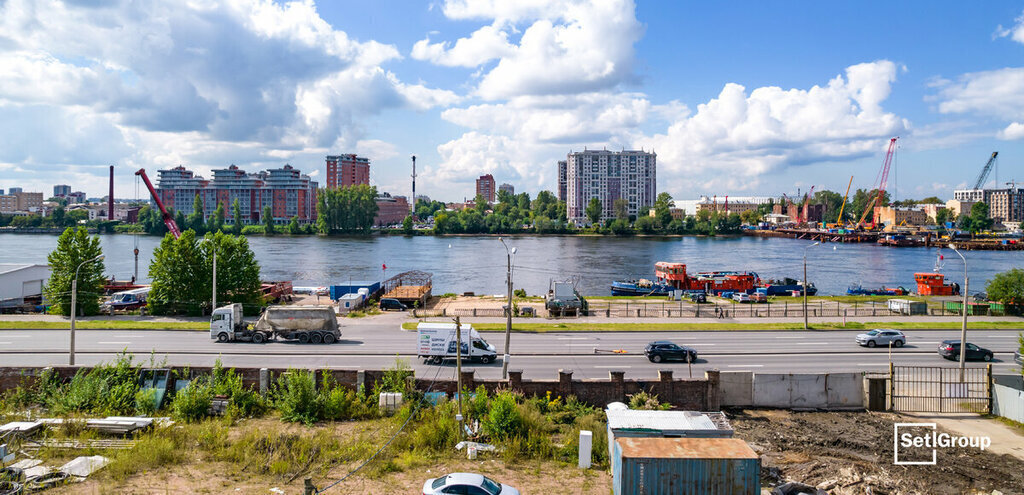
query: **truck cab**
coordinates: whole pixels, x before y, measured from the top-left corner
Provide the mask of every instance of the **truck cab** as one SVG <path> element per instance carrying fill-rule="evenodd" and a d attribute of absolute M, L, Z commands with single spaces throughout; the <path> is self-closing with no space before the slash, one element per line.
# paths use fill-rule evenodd
<path fill-rule="evenodd" d="M 215 339 L 220 342 L 227 342 L 236 340 L 236 337 L 242 337 L 246 329 L 246 324 L 244 323 L 241 304 L 236 303 L 218 308 L 214 310 L 211 316 L 210 333 L 211 339 Z"/>

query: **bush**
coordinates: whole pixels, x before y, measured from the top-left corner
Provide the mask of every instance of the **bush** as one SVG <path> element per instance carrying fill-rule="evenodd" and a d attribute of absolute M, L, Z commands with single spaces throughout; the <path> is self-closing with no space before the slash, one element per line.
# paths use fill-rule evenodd
<path fill-rule="evenodd" d="M 258 417 L 265 413 L 268 406 L 263 397 L 255 389 L 244 387 L 242 377 L 232 368 L 225 370 L 219 358 L 215 364 L 210 377 L 213 396 L 227 396 L 230 400 L 227 413 L 228 417 Z"/>
<path fill-rule="evenodd" d="M 213 390 L 207 379 L 202 377 L 191 380 L 190 384 L 176 394 L 171 406 L 174 418 L 187 422 L 192 422 L 197 421 L 207 416 L 212 404 Z"/>
<path fill-rule="evenodd" d="M 414 448 L 449 454 L 460 439 L 459 424 L 455 417 L 457 406 L 457 402 L 444 401 L 434 407 L 426 407 L 420 409 L 420 422 L 413 431 L 411 438 L 411 443 Z"/>
<path fill-rule="evenodd" d="M 506 390 L 497 393 L 491 400 L 488 414 L 483 418 L 482 425 L 485 433 L 494 440 L 504 440 L 521 434 L 523 425 L 522 417 L 516 403 L 516 395 Z"/>
<path fill-rule="evenodd" d="M 80 369 L 68 384 L 60 385 L 55 374 L 40 378 L 40 398 L 43 404 L 57 414 L 63 414 L 75 412 L 114 415 L 130 415 L 136 411 L 136 394 L 139 390 L 138 369 L 133 363 L 131 355 L 121 354 L 113 364 L 100 365 L 88 370 Z"/>
<path fill-rule="evenodd" d="M 666 410 L 672 406 L 666 403 L 664 404 L 660 403 L 657 395 L 647 393 L 646 391 L 641 391 L 637 393 L 630 395 L 629 406 L 630 409 L 650 410 Z"/>
<path fill-rule="evenodd" d="M 241 233 L 243 235 L 254 235 L 265 234 L 265 227 L 262 225 L 247 225 L 242 228 Z"/>
<path fill-rule="evenodd" d="M 281 419 L 288 422 L 300 422 L 311 425 L 321 418 L 322 410 L 322 402 L 316 393 L 313 372 L 302 370 L 290 370 L 278 380 L 275 390 L 275 405 L 281 414 Z"/>

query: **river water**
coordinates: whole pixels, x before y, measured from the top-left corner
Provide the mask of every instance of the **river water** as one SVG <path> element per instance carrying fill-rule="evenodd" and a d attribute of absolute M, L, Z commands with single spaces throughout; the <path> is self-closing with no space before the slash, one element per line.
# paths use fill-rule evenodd
<path fill-rule="evenodd" d="M 843 294 L 851 284 L 872 287 L 901 285 L 915 291 L 913 273 L 934 270 L 938 248 L 890 248 L 867 244 L 824 244 L 811 247 L 810 241 L 775 238 L 740 237 L 624 238 L 588 236 L 516 236 L 504 238 L 510 247 L 516 247 L 514 280 L 516 288 L 525 288 L 529 294 L 543 294 L 551 281 L 578 277 L 583 294 L 609 295 L 608 283 L 615 279 L 653 278 L 653 264 L 658 261 L 686 262 L 689 272 L 720 270 L 748 270 L 757 272 L 762 278 L 801 277 L 805 247 L 807 252 L 808 279 L 817 285 L 821 294 Z M 261 266 L 263 280 L 292 280 L 295 285 L 326 285 L 364 280 L 380 280 L 410 269 L 433 273 L 434 294 L 471 291 L 481 294 L 501 294 L 505 292 L 506 250 L 495 236 L 414 237 L 386 236 L 365 238 L 279 237 L 249 237 L 249 242 Z M 100 235 L 107 272 L 123 280 L 133 275 L 133 247 L 139 247 L 139 278 L 147 282 L 150 257 L 161 238 L 152 236 Z M 2 233 L 0 237 L 0 263 L 46 263 L 47 254 L 56 246 L 57 235 Z M 972 293 L 983 290 L 984 283 L 996 273 L 1024 265 L 1024 251 L 965 251 L 970 272 Z M 942 249 L 945 259 L 942 270 L 950 280 L 962 284 L 963 264 L 952 250 Z"/>

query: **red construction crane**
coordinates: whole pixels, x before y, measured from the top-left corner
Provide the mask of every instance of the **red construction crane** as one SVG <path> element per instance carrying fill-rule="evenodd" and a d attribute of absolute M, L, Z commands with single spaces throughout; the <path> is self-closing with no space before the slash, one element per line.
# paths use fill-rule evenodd
<path fill-rule="evenodd" d="M 868 214 L 872 213 L 875 206 L 879 205 L 884 195 L 891 163 L 896 147 L 897 137 L 890 138 L 889 146 L 879 173 L 876 189 L 876 193 L 869 202 L 866 207 L 855 227 L 860 227 L 863 223 Z M 875 228 L 875 219 L 872 217 L 871 228 Z"/>
<path fill-rule="evenodd" d="M 141 177 L 145 183 L 162 214 L 162 218 L 169 231 L 174 235 L 176 239 L 180 237 L 181 231 L 172 217 L 167 211 L 147 176 L 144 169 L 140 169 L 134 174 Z"/>

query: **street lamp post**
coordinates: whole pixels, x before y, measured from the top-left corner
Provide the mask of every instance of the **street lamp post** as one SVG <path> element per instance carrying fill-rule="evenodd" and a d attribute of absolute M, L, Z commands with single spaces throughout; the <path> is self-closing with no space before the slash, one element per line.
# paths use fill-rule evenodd
<path fill-rule="evenodd" d="M 203 242 L 211 241 L 212 247 L 212 303 L 211 312 L 217 308 L 217 247 L 216 242 L 212 239 L 203 239 Z"/>
<path fill-rule="evenodd" d="M 807 294 L 808 287 L 807 272 L 807 249 L 808 249 L 821 243 L 817 241 L 812 244 L 804 248 L 803 263 L 803 288 L 802 286 L 803 300 L 804 328 L 806 331 L 809 327 L 808 321 Z"/>
<path fill-rule="evenodd" d="M 504 351 L 502 369 L 502 380 L 507 379 L 508 364 L 510 357 L 509 351 L 510 341 L 510 337 L 512 322 L 512 304 L 513 292 L 512 269 L 512 262 L 513 256 L 518 249 L 514 247 L 510 249 L 503 239 L 499 237 L 499 240 L 505 248 L 507 253 L 507 292 L 508 298 L 507 319 Z"/>
<path fill-rule="evenodd" d="M 77 279 L 80 268 L 85 264 L 104 259 L 104 255 L 101 254 L 91 259 L 81 262 L 76 268 L 74 278 L 72 279 L 71 298 L 70 340 L 69 347 L 69 366 L 75 366 L 75 325 L 77 309 Z"/>
<path fill-rule="evenodd" d="M 947 246 L 958 254 L 962 259 L 964 266 L 964 278 L 962 314 L 963 314 L 962 323 L 960 345 L 960 355 L 959 362 L 960 378 L 961 384 L 964 380 L 966 348 L 967 344 L 966 338 L 967 324 L 968 300 L 968 290 L 969 280 L 966 261 L 965 257 L 956 249 L 955 244 L 951 243 Z"/>

